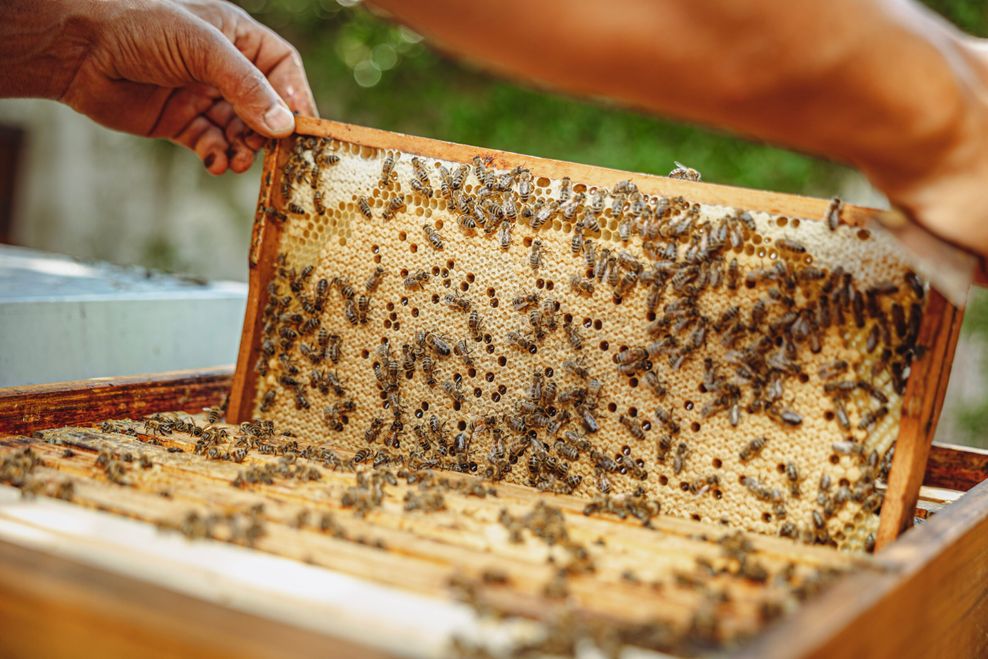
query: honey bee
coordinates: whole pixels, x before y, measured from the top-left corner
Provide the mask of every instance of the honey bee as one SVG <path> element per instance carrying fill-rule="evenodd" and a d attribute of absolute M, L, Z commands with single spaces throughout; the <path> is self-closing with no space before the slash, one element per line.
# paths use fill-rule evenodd
<path fill-rule="evenodd" d="M 580 331 L 572 322 L 564 322 L 563 327 L 571 347 L 576 350 L 582 350 L 584 345 L 584 340 Z"/>
<path fill-rule="evenodd" d="M 420 193 L 430 198 L 434 195 L 427 169 L 419 158 L 413 156 L 412 162 L 414 177 L 411 181 L 411 187 Z"/>
<path fill-rule="evenodd" d="M 701 173 L 695 169 L 686 166 L 674 160 L 675 168 L 668 174 L 669 178 L 692 181 L 701 181 Z"/>
<path fill-rule="evenodd" d="M 864 415 L 857 426 L 859 430 L 865 430 L 876 424 L 886 416 L 889 411 L 885 405 L 878 408 L 871 410 Z"/>
<path fill-rule="evenodd" d="M 459 356 L 460 356 L 466 366 L 471 367 L 474 365 L 471 355 L 471 351 L 468 343 L 464 338 L 463 340 L 458 341 L 454 347 L 454 353 Z"/>
<path fill-rule="evenodd" d="M 564 177 L 560 183 L 559 202 L 564 203 L 570 199 L 571 191 L 571 179 L 568 177 Z"/>
<path fill-rule="evenodd" d="M 351 460 L 351 464 L 356 465 L 364 462 L 371 457 L 371 451 L 365 448 L 357 451 L 354 455 Z"/>
<path fill-rule="evenodd" d="M 790 483 L 790 492 L 792 496 L 799 496 L 799 472 L 797 467 L 793 461 L 788 461 L 785 467 L 785 471 L 787 479 Z"/>
<path fill-rule="evenodd" d="M 460 383 L 449 380 L 443 382 L 442 387 L 447 396 L 451 399 L 454 404 L 462 404 L 464 397 Z"/>
<path fill-rule="evenodd" d="M 437 334 L 431 332 L 427 334 L 426 340 L 429 346 L 439 357 L 448 357 L 451 353 L 451 348 L 445 338 Z"/>
<path fill-rule="evenodd" d="M 443 243 L 441 238 L 437 231 L 429 224 L 424 224 L 423 229 L 429 242 L 435 250 L 443 250 Z"/>
<path fill-rule="evenodd" d="M 634 439 L 639 440 L 645 440 L 645 434 L 641 422 L 636 419 L 631 418 L 621 414 L 618 419 L 621 424 L 625 426 Z"/>
<path fill-rule="evenodd" d="M 326 346 L 326 356 L 328 356 L 334 364 L 339 362 L 341 352 L 342 340 L 338 335 L 330 334 L 328 343 Z"/>
<path fill-rule="evenodd" d="M 529 264 L 532 269 L 537 271 L 541 267 L 543 259 L 543 244 L 541 240 L 537 239 L 532 242 L 530 255 L 529 258 Z"/>
<path fill-rule="evenodd" d="M 390 220 L 394 218 L 398 212 L 404 208 L 405 204 L 403 198 L 399 196 L 393 196 L 382 214 L 382 218 L 385 220 Z"/>
<path fill-rule="evenodd" d="M 452 177 L 448 169 L 444 166 L 439 166 L 440 182 L 440 191 L 449 198 L 453 191 L 452 182 Z"/>
<path fill-rule="evenodd" d="M 685 466 L 685 462 L 689 452 L 687 443 L 682 442 L 678 444 L 673 463 L 673 472 L 677 475 L 681 473 Z"/>
<path fill-rule="evenodd" d="M 369 202 L 366 196 L 359 196 L 358 199 L 358 207 L 362 215 L 363 215 L 368 219 L 373 219 L 373 214 Z"/>
<path fill-rule="evenodd" d="M 571 253 L 575 256 L 580 254 L 584 247 L 584 236 L 582 231 L 578 228 L 574 227 L 574 232 L 573 237 L 571 240 Z"/>
<path fill-rule="evenodd" d="M 834 197 L 831 201 L 826 214 L 826 218 L 828 227 L 831 231 L 835 231 L 841 224 L 841 216 L 843 208 L 843 201 L 838 197 Z"/>
<path fill-rule="evenodd" d="M 471 307 L 471 303 L 467 298 L 454 294 L 446 294 L 444 298 L 444 303 L 454 311 L 463 312 L 468 312 Z"/>
<path fill-rule="evenodd" d="M 305 209 L 300 205 L 294 202 L 288 203 L 289 212 L 299 215 L 305 214 Z"/>
<path fill-rule="evenodd" d="M 462 164 L 454 171 L 451 179 L 450 186 L 452 190 L 460 190 L 465 182 L 466 177 L 469 172 L 469 166 Z"/>
<path fill-rule="evenodd" d="M 406 277 L 404 283 L 405 288 L 411 290 L 418 290 L 423 288 L 425 283 L 429 280 L 430 276 L 428 272 L 421 270 Z"/>
<path fill-rule="evenodd" d="M 831 380 L 846 372 L 848 368 L 848 363 L 844 360 L 836 360 L 821 367 L 818 372 L 819 378 L 826 380 Z"/>
<path fill-rule="evenodd" d="M 361 295 L 357 301 L 357 313 L 359 324 L 366 324 L 369 308 L 369 298 L 365 295 Z"/>
<path fill-rule="evenodd" d="M 369 427 L 364 434 L 364 439 L 368 444 L 373 443 L 377 440 L 380 435 L 385 423 L 383 419 L 379 417 L 374 417 Z"/>
<path fill-rule="evenodd" d="M 740 276 L 738 262 L 736 258 L 733 258 L 729 264 L 727 272 L 727 283 L 728 289 L 733 290 L 737 289 Z"/>
<path fill-rule="evenodd" d="M 532 193 L 533 189 L 531 178 L 531 174 L 525 171 L 520 178 L 518 185 L 518 190 L 519 198 L 523 201 L 528 201 Z"/>
<path fill-rule="evenodd" d="M 806 252 L 806 247 L 802 244 L 793 240 L 782 238 L 784 239 L 778 239 L 775 243 L 777 247 L 781 250 L 795 254 L 802 254 Z"/>
<path fill-rule="evenodd" d="M 287 215 L 283 212 L 272 206 L 271 206 L 264 209 L 265 215 L 278 222 L 285 222 L 287 219 Z M 288 195 L 283 194 L 284 197 Z"/>
<path fill-rule="evenodd" d="M 592 281 L 584 278 L 579 275 L 573 274 L 570 280 L 570 285 L 572 290 L 582 296 L 587 297 L 593 296 L 594 290 L 594 285 Z"/>
<path fill-rule="evenodd" d="M 382 168 L 379 180 L 380 187 L 386 187 L 390 182 L 394 169 L 396 159 L 394 154 L 389 152 L 382 163 Z"/>
<path fill-rule="evenodd" d="M 783 409 L 778 417 L 785 425 L 794 426 L 798 426 L 802 424 L 802 416 L 791 409 Z"/>
<path fill-rule="evenodd" d="M 260 406 L 260 411 L 265 412 L 269 410 L 274 403 L 276 399 L 277 391 L 272 389 L 265 392 L 264 396 L 262 398 L 262 402 Z"/>
<path fill-rule="evenodd" d="M 503 220 L 498 231 L 498 238 L 500 249 L 506 250 L 510 247 L 511 241 L 511 230 L 512 226 L 510 221 Z"/>
<path fill-rule="evenodd" d="M 526 337 L 517 331 L 509 331 L 506 336 L 508 342 L 521 350 L 531 352 L 535 349 L 535 345 Z"/>
<path fill-rule="evenodd" d="M 557 211 L 558 205 L 554 201 L 544 205 L 541 205 L 541 201 L 539 201 L 531 225 L 533 230 L 537 230 L 547 223 Z"/>
<path fill-rule="evenodd" d="M 365 284 L 365 289 L 368 294 L 373 294 L 382 282 L 386 272 L 383 267 L 377 266 L 368 279 Z"/>
<path fill-rule="evenodd" d="M 326 214 L 326 208 L 323 202 L 323 194 L 321 190 L 317 190 L 313 195 L 312 202 L 313 200 L 313 206 L 317 214 L 321 216 Z"/>
<path fill-rule="evenodd" d="M 432 357 L 428 355 L 424 355 L 422 358 L 422 369 L 424 374 L 426 375 L 427 385 L 431 387 L 436 384 L 435 375 L 435 366 Z"/>
<path fill-rule="evenodd" d="M 904 279 L 917 299 L 923 299 L 925 294 L 925 286 L 922 280 L 914 272 L 910 271 L 905 274 Z"/>
<path fill-rule="evenodd" d="M 352 299 L 346 301 L 344 311 L 346 319 L 353 325 L 360 323 L 356 305 Z"/>
<path fill-rule="evenodd" d="M 759 455 L 766 445 L 766 438 L 762 437 L 759 437 L 752 440 L 743 448 L 739 454 L 739 458 L 742 462 L 746 462 Z"/>
<path fill-rule="evenodd" d="M 478 312 L 475 310 L 470 312 L 468 320 L 468 325 L 472 338 L 477 339 L 481 338 L 481 334 L 483 326 L 483 319 Z"/>

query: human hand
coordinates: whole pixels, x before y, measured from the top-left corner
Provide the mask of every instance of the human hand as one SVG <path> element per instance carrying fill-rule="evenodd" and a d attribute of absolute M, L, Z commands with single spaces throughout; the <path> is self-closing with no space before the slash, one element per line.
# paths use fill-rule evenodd
<path fill-rule="evenodd" d="M 86 31 L 88 44 L 58 99 L 105 126 L 142 136 L 166 138 L 195 152 L 210 173 L 244 172 L 267 137 L 284 137 L 294 130 L 293 112 L 314 116 L 317 112 L 298 51 L 272 31 L 256 22 L 243 10 L 223 0 L 124 0 L 82 4 L 91 23 Z"/>

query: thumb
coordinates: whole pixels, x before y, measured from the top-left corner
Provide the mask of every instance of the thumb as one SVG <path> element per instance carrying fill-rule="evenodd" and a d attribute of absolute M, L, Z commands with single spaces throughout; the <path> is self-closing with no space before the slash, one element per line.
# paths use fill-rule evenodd
<path fill-rule="evenodd" d="M 295 125 L 294 116 L 285 101 L 281 99 L 263 73 L 249 60 L 216 28 L 204 22 L 200 22 L 199 29 L 194 31 L 188 52 L 196 55 L 185 58 L 191 76 L 199 82 L 214 87 L 233 107 L 237 115 L 252 129 L 263 136 L 275 138 L 287 136 L 293 132 Z"/>

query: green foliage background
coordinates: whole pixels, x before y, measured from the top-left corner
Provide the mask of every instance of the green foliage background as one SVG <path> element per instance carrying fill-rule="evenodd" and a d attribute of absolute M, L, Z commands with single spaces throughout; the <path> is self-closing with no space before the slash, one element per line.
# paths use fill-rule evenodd
<path fill-rule="evenodd" d="M 359 124 L 500 149 L 644 172 L 666 174 L 677 159 L 700 170 L 706 180 L 743 186 L 827 196 L 834 194 L 849 171 L 842 166 L 698 127 L 655 118 L 605 104 L 564 97 L 493 77 L 432 50 L 414 33 L 371 14 L 355 0 L 239 0 L 245 9 L 290 40 L 300 50 L 322 115 Z M 982 0 L 927 0 L 926 4 L 972 35 L 988 36 L 988 12 Z M 968 442 L 988 442 L 988 406 L 986 402 L 961 409 L 960 426 Z M 970 308 L 964 331 L 988 345 L 988 299 L 981 297 Z"/>

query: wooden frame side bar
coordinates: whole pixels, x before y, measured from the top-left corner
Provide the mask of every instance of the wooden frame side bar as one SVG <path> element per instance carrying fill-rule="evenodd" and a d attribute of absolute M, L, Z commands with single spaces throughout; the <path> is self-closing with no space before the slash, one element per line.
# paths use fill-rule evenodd
<path fill-rule="evenodd" d="M 825 593 L 773 627 L 736 654 L 747 659 L 788 658 L 868 657 L 872 659 L 898 659 L 902 657 L 969 657 L 988 656 L 988 636 L 985 632 L 988 615 L 988 504 L 988 482 L 982 483 L 921 526 L 910 530 L 875 558 L 880 571 L 850 572 Z"/>
<path fill-rule="evenodd" d="M 962 321 L 962 312 L 948 303 L 940 294 L 931 290 L 925 313 L 927 317 L 939 318 L 939 322 L 924 322 L 920 329 L 917 343 L 927 348 L 925 356 L 913 362 L 902 405 L 902 412 L 888 486 L 881 512 L 879 527 L 876 536 L 876 548 L 880 549 L 891 542 L 912 525 L 920 487 L 924 481 L 925 468 L 933 436 L 942 407 Z"/>
<path fill-rule="evenodd" d="M 255 369 L 260 350 L 260 339 L 263 329 L 263 310 L 269 298 L 269 292 L 265 283 L 272 281 L 281 235 L 281 223 L 269 219 L 266 209 L 274 204 L 280 177 L 279 163 L 284 157 L 285 140 L 278 140 L 265 152 L 258 206 L 254 222 L 249 256 L 248 295 L 236 369 L 231 385 L 229 402 L 227 410 L 227 422 L 235 424 L 252 419 L 257 380 Z"/>
<path fill-rule="evenodd" d="M 25 434 L 38 430 L 74 424 L 95 423 L 109 419 L 139 417 L 157 412 L 174 411 L 199 412 L 205 407 L 219 405 L 228 391 L 232 374 L 232 367 L 221 367 L 213 369 L 177 371 L 162 373 L 110 378 L 99 378 L 42 385 L 0 388 L 0 434 Z"/>

